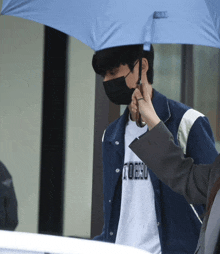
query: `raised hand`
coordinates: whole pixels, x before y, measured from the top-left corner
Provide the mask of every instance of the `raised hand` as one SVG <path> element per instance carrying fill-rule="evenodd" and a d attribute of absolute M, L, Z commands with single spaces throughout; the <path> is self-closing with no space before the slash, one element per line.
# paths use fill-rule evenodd
<path fill-rule="evenodd" d="M 144 84 L 142 84 L 143 94 L 143 96 L 138 88 L 136 88 L 132 96 L 131 108 L 134 113 L 136 113 L 138 108 L 141 115 L 142 119 L 148 126 L 149 130 L 150 130 L 160 122 L 160 120 L 155 111 L 152 103 L 149 91 L 148 85 Z"/>

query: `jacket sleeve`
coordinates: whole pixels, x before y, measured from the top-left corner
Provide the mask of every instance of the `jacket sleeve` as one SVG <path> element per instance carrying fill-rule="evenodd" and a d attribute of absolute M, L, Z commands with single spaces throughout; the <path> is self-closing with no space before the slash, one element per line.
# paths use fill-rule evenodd
<path fill-rule="evenodd" d="M 207 117 L 199 117 L 194 123 L 189 133 L 186 150 L 186 157 L 192 157 L 194 161 L 195 164 L 209 164 L 213 163 L 218 154 L 218 153 L 215 146 L 215 142 L 212 130 L 210 126 L 209 121 Z"/>
<path fill-rule="evenodd" d="M 102 231 L 102 233 L 101 234 L 94 237 L 93 240 L 102 241 L 106 241 L 104 240 L 105 234 L 105 226 L 104 224 Z M 104 141 L 105 131 L 107 130 L 104 130 L 102 137 L 102 143 Z M 103 210 L 105 214 L 104 204 L 103 205 Z"/>
<path fill-rule="evenodd" d="M 0 170 L 1 198 L 3 207 L 1 207 L 1 210 L 4 209 L 4 215 L 5 213 L 4 220 L 4 221 L 5 222 L 1 221 L 1 229 L 8 230 L 15 230 L 18 224 L 18 211 L 17 206 L 18 206 L 15 192 L 13 184 L 12 177 L 5 165 L 0 161 Z"/>
<path fill-rule="evenodd" d="M 215 147 L 215 142 L 214 137 L 208 118 L 203 115 L 203 116 L 198 117 L 194 122 L 189 131 L 188 138 L 186 142 L 186 149 L 185 153 L 186 157 L 191 157 L 194 161 L 195 164 L 209 164 L 213 163 L 218 153 Z M 194 213 L 196 210 L 197 214 L 201 216 L 205 213 L 204 206 L 194 206 Z M 191 117 L 191 121 L 193 121 L 193 117 Z M 192 111 L 197 112 L 197 111 L 191 109 Z M 186 121 L 188 121 L 187 118 Z"/>
<path fill-rule="evenodd" d="M 219 155 L 213 164 L 203 165 L 199 165 L 192 163 L 195 161 L 191 158 L 185 158 L 182 149 L 174 143 L 174 138 L 163 122 L 161 122 L 151 130 L 143 135 L 139 139 L 135 139 L 129 146 L 135 154 L 151 168 L 158 178 L 176 192 L 184 196 L 189 203 L 196 204 L 206 204 L 206 201 L 210 182 L 212 182 L 220 176 L 220 157 Z"/>
<path fill-rule="evenodd" d="M 10 188 L 8 188 L 6 192 L 5 203 L 6 218 L 5 227 L 6 230 L 15 230 L 18 224 L 18 216 L 17 205 L 17 201 L 14 189 L 13 183 L 12 182 Z"/>
<path fill-rule="evenodd" d="M 99 235 L 94 237 L 93 240 L 101 241 L 105 241 L 104 237 L 105 235 L 105 224 L 103 227 L 102 233 Z"/>
<path fill-rule="evenodd" d="M 102 241 L 106 242 L 104 241 L 106 241 L 105 236 L 106 235 L 105 232 L 105 223 L 103 226 L 102 233 L 101 234 L 94 237 L 93 240 Z M 105 215 L 105 210 L 104 205 L 103 203 L 103 209 Z"/>

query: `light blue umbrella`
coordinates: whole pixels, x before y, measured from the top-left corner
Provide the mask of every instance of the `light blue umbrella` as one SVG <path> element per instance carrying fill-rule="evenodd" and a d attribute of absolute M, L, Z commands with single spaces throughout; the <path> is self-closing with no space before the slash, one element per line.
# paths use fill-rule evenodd
<path fill-rule="evenodd" d="M 203 45 L 220 48 L 220 0 L 137 0 L 133 1 L 123 0 L 4 0 L 1 14 L 14 16 L 38 22 L 61 31 L 81 41 L 96 51 L 106 48 L 123 45 L 138 44 L 144 44 L 147 51 L 150 43 L 175 43 Z"/>

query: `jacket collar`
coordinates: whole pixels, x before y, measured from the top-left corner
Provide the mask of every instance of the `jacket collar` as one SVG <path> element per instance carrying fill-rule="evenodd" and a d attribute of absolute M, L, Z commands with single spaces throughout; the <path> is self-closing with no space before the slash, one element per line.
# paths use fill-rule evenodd
<path fill-rule="evenodd" d="M 153 90 L 153 98 L 152 103 L 156 112 L 158 116 L 164 123 L 169 119 L 171 115 L 170 108 L 169 106 L 167 97 L 163 95 L 154 89 Z M 120 142 L 124 142 L 124 137 L 126 124 L 128 120 L 129 112 L 130 112 L 128 108 L 129 107 L 127 107 L 122 116 L 116 120 L 115 127 L 112 131 L 110 135 L 107 139 L 108 141 L 113 142 L 118 141 L 120 145 Z"/>
<path fill-rule="evenodd" d="M 108 141 L 112 143 L 118 141 L 120 145 L 121 144 L 124 142 L 124 137 L 126 124 L 128 120 L 129 112 L 130 112 L 127 106 L 122 116 L 116 120 L 116 123 L 113 122 L 114 125 L 113 126 L 109 126 L 110 128 L 114 126 L 114 128 L 112 128 L 112 130 L 109 136 L 104 138 L 107 138 Z"/>

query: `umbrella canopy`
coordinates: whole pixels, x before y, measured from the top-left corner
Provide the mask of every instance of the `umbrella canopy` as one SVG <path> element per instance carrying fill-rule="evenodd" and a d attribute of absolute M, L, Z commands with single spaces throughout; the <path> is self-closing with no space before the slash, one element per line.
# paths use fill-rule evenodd
<path fill-rule="evenodd" d="M 57 0 L 34 0 L 30 1 L 24 0 L 4 0 L 1 14 L 14 16 L 38 22 L 61 31 L 81 41 L 96 51 L 107 48 L 123 45 L 140 44 L 144 44 L 147 51 L 150 43 L 175 43 L 203 45 L 220 48 L 220 0 L 214 0 L 140 0 L 135 1 L 119 0 L 97 0 L 93 1 L 89 0 L 79 0 L 81 1 L 67 0 L 63 1 Z"/>

